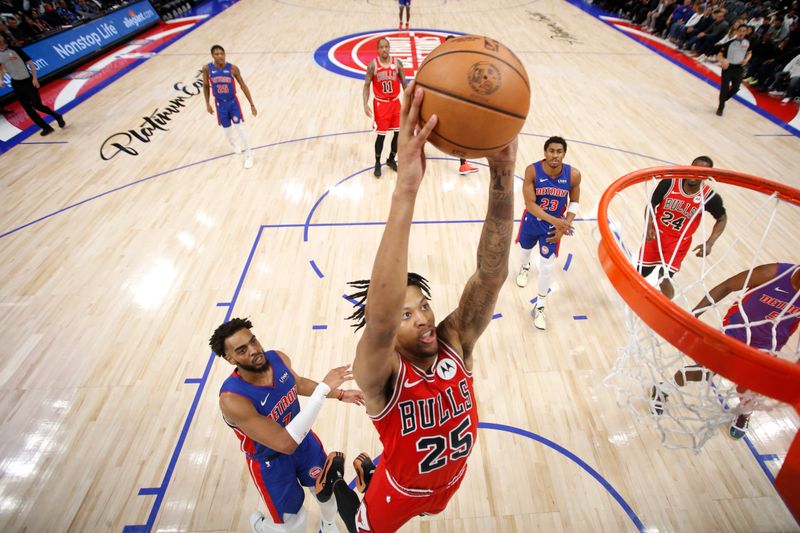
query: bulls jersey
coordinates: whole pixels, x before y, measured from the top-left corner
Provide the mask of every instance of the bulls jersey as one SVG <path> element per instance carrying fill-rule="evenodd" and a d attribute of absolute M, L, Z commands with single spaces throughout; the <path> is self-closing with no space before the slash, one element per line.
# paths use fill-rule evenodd
<path fill-rule="evenodd" d="M 275 351 L 266 351 L 264 355 L 273 370 L 273 386 L 257 386 L 244 381 L 236 369 L 223 383 L 219 393 L 227 392 L 237 394 L 250 400 L 257 412 L 262 415 L 270 418 L 284 427 L 300 412 L 300 405 L 298 400 L 296 383 L 292 374 Z M 227 424 L 231 427 L 239 439 L 241 449 L 251 460 L 264 461 L 278 452 L 250 438 L 235 426 L 226 420 Z"/>
<path fill-rule="evenodd" d="M 418 489 L 436 489 L 448 486 L 462 475 L 477 436 L 478 417 L 474 394 L 472 373 L 467 371 L 460 356 L 440 340 L 439 350 L 429 375 L 403 359 L 396 377 L 392 397 L 382 412 L 371 417 L 384 447 L 381 461 L 393 479 L 403 487 Z"/>
<path fill-rule="evenodd" d="M 679 179 L 672 180 L 662 180 L 656 188 L 650 202 L 655 210 L 655 216 L 659 232 L 670 234 L 674 237 L 681 237 L 690 238 L 698 227 L 702 217 L 701 210 L 706 209 L 716 220 L 725 214 L 721 198 L 709 186 L 702 184 L 699 191 L 693 194 L 684 193 L 683 180 Z"/>
<path fill-rule="evenodd" d="M 384 67 L 377 58 L 375 61 L 375 71 L 373 75 L 372 82 L 373 93 L 375 98 L 383 101 L 394 100 L 399 96 L 401 84 L 396 63 L 393 59 L 390 65 Z"/>
<path fill-rule="evenodd" d="M 236 91 L 234 78 L 232 72 L 232 65 L 228 62 L 221 68 L 216 67 L 212 61 L 208 66 L 209 81 L 214 98 L 218 101 L 226 101 L 236 99 Z"/>
<path fill-rule="evenodd" d="M 800 265 L 778 263 L 777 276 L 764 285 L 749 290 L 741 300 L 730 307 L 723 321 L 723 329 L 727 335 L 735 338 L 757 349 L 779 352 L 797 328 L 800 321 L 800 291 L 792 287 L 791 278 Z M 776 323 L 768 322 L 747 327 L 735 327 L 743 324 L 780 319 Z"/>

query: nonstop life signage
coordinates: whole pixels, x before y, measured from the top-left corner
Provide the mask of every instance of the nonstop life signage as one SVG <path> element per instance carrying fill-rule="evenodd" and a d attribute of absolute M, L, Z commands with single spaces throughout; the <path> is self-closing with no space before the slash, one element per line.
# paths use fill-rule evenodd
<path fill-rule="evenodd" d="M 36 66 L 39 78 L 41 78 L 70 64 L 77 62 L 90 55 L 101 50 L 118 41 L 158 22 L 159 16 L 148 0 L 144 0 L 120 8 L 113 12 L 78 27 L 67 30 L 22 48 L 29 55 Z M 12 92 L 6 77 L 7 84 L 0 90 L 0 97 Z"/>

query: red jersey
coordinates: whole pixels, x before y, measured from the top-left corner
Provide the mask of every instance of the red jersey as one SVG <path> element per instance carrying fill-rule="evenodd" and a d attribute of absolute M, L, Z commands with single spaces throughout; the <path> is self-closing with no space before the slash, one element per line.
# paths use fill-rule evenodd
<path fill-rule="evenodd" d="M 380 61 L 376 58 L 375 63 L 375 71 L 373 75 L 372 82 L 373 93 L 375 98 L 386 101 L 394 100 L 399 96 L 401 86 L 396 63 L 393 59 L 390 65 L 386 66 L 381 65 Z"/>
<path fill-rule="evenodd" d="M 403 487 L 415 489 L 437 489 L 447 487 L 459 479 L 463 473 L 477 436 L 478 416 L 473 387 L 472 373 L 466 369 L 460 355 L 439 339 L 439 350 L 429 375 L 401 358 L 401 365 L 396 377 L 393 395 L 381 413 L 371 417 L 384 447 L 381 459 L 392 479 Z"/>
<path fill-rule="evenodd" d="M 671 233 L 675 237 L 690 238 L 697 229 L 701 220 L 703 207 L 717 194 L 708 186 L 703 184 L 697 193 L 690 195 L 683 191 L 681 179 L 673 179 L 668 191 L 656 208 L 655 215 L 658 225 L 659 232 Z"/>

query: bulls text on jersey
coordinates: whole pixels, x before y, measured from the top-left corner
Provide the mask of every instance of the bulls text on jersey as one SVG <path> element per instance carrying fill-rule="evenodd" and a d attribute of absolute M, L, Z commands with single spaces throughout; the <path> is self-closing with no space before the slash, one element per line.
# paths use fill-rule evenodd
<path fill-rule="evenodd" d="M 422 399 L 401 401 L 398 405 L 402 425 L 401 435 L 406 436 L 420 429 L 427 429 L 444 424 L 452 418 L 456 418 L 473 407 L 473 402 L 466 379 L 461 379 L 455 387 L 451 386 L 446 389 L 444 393 L 440 393 L 433 397 Z"/>

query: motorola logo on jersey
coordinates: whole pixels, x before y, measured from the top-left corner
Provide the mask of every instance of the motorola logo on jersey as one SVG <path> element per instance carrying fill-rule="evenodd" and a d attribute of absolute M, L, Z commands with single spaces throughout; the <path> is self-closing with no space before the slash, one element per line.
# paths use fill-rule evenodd
<path fill-rule="evenodd" d="M 438 364 L 436 370 L 436 374 L 441 378 L 445 380 L 449 380 L 455 375 L 456 371 L 456 366 L 452 361 L 445 359 Z"/>
<path fill-rule="evenodd" d="M 406 79 L 410 80 L 414 78 L 419 67 L 429 53 L 445 40 L 448 35 L 464 35 L 460 32 L 426 29 L 414 30 L 382 30 L 358 33 L 336 38 L 321 45 L 314 53 L 315 61 L 325 69 L 343 76 L 364 80 L 368 63 L 377 57 L 377 44 L 380 39 L 387 38 L 390 44 L 390 55 L 392 59 L 400 59 L 404 65 Z"/>

